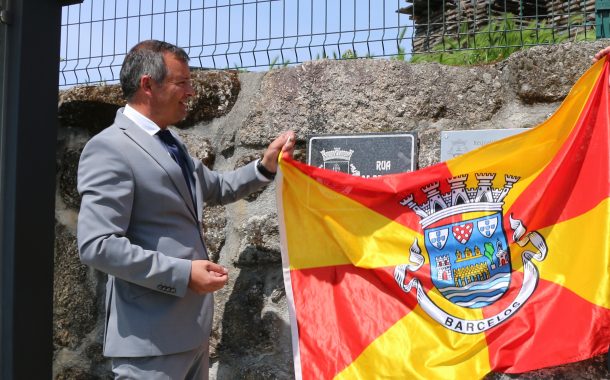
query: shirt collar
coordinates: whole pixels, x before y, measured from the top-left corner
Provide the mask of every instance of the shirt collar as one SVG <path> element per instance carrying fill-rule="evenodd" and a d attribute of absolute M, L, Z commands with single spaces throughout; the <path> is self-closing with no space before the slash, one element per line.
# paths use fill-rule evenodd
<path fill-rule="evenodd" d="M 147 133 L 152 136 L 156 134 L 160 129 L 158 125 L 148 118 L 139 112 L 128 104 L 127 104 L 123 111 L 123 115 L 127 117 Z"/>

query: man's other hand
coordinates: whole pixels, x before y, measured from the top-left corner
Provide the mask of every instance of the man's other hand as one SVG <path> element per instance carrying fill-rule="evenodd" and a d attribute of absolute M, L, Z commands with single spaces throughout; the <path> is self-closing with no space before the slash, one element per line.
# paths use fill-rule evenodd
<path fill-rule="evenodd" d="M 194 260 L 192 262 L 191 273 L 188 287 L 192 290 L 199 294 L 210 293 L 218 290 L 225 286 L 228 282 L 228 272 L 226 268 L 207 260 Z"/>

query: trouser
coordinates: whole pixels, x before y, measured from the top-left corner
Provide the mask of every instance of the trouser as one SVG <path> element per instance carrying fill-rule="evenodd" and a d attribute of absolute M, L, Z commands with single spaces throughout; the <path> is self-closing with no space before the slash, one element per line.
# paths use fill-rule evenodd
<path fill-rule="evenodd" d="M 116 380 L 208 380 L 209 364 L 209 349 L 207 341 L 200 347 L 190 351 L 167 355 L 143 357 L 128 357 L 112 358 L 112 369 Z"/>

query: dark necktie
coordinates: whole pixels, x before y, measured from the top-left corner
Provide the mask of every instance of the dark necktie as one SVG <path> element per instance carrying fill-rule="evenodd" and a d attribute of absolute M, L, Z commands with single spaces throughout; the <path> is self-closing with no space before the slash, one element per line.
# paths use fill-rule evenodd
<path fill-rule="evenodd" d="M 189 171 L 187 163 L 187 159 L 184 152 L 180 149 L 176 140 L 173 136 L 170 131 L 166 129 L 161 129 L 157 134 L 163 143 L 170 155 L 176 163 L 180 166 L 181 170 L 186 182 L 191 198 L 193 197 L 191 187 L 192 180 Z"/>

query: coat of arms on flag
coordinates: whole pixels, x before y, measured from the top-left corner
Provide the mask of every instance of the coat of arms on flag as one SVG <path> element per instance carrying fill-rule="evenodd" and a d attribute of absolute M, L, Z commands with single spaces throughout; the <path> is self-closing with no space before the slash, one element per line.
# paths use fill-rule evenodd
<path fill-rule="evenodd" d="M 609 62 L 598 62 L 581 77 L 556 113 L 539 126 L 449 160 L 414 172 L 364 178 L 306 165 L 288 157 L 282 157 L 276 186 L 285 287 L 289 306 L 296 379 L 436 379 L 481 378 L 490 372 L 519 373 L 581 360 L 607 352 L 610 344 L 610 168 Z"/>
<path fill-rule="evenodd" d="M 417 205 L 412 194 L 402 200 L 400 204 L 410 208 L 420 217 L 429 264 L 429 276 L 434 286 L 443 297 L 459 307 L 479 309 L 490 305 L 503 296 L 509 287 L 512 271 L 509 247 L 503 221 L 503 201 L 519 178 L 506 174 L 504 186 L 500 188 L 493 188 L 494 174 L 475 174 L 479 186 L 471 189 L 466 188 L 467 175 L 456 176 L 447 181 L 451 186 L 450 192 L 442 195 L 439 191 L 440 184 L 436 182 L 421 188 L 426 196 L 426 202 Z M 410 248 L 410 259 L 415 265 L 402 264 L 396 267 L 394 275 L 399 286 L 408 293 L 414 285 L 418 288 L 418 301 L 426 312 L 441 325 L 454 331 L 469 334 L 481 333 L 501 323 L 514 314 L 527 300 L 535 290 L 539 274 L 533 260 L 543 261 L 547 253 L 547 247 L 543 237 L 537 232 L 528 233 L 525 240 L 521 239 L 524 231 L 522 223 L 510 216 L 511 224 L 514 228 L 513 240 L 523 247 L 535 240 L 535 252 L 524 250 L 523 262 L 526 270 L 521 290 L 510 305 L 496 314 L 483 319 L 466 319 L 457 317 L 445 311 L 426 295 L 416 277 L 405 284 L 408 272 L 415 274 L 425 262 L 416 238 Z"/>

